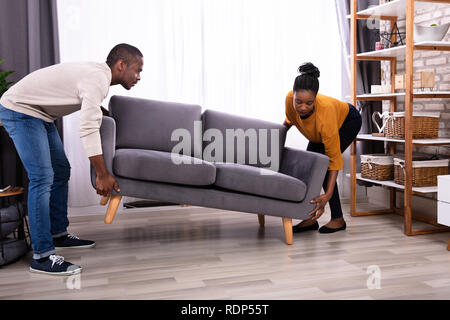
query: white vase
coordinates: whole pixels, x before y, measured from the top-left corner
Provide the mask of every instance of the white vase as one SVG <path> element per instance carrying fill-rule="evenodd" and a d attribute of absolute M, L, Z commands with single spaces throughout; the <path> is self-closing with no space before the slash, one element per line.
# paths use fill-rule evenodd
<path fill-rule="evenodd" d="M 416 24 L 414 24 L 414 42 L 433 41 L 441 41 L 445 36 L 450 26 L 450 22 L 445 24 L 436 26 L 420 26 Z"/>

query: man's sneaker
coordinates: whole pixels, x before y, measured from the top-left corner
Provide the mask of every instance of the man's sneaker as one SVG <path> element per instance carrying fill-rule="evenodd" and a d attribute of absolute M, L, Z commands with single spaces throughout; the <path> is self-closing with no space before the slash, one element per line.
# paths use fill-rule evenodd
<path fill-rule="evenodd" d="M 93 241 L 80 239 L 74 235 L 68 234 L 63 236 L 56 238 L 54 238 L 53 241 L 55 248 L 91 248 L 95 246 L 97 244 Z"/>
<path fill-rule="evenodd" d="M 50 255 L 48 259 L 43 262 L 39 262 L 37 259 L 32 259 L 30 268 L 30 272 L 40 273 L 52 275 L 72 275 L 80 273 L 82 269 L 81 267 L 65 261 L 62 256 L 54 255 Z"/>

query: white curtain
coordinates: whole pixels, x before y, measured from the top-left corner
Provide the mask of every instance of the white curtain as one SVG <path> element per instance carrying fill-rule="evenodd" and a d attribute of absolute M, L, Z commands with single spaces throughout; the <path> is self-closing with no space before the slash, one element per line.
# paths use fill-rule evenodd
<path fill-rule="evenodd" d="M 61 62 L 76 61 L 105 61 L 107 53 L 115 44 L 126 42 L 138 47 L 144 55 L 144 69 L 141 82 L 129 92 L 118 86 L 111 87 L 109 94 L 103 105 L 106 109 L 111 95 L 129 95 L 143 98 L 199 104 L 204 109 L 210 109 L 282 123 L 284 119 L 284 103 L 286 93 L 291 90 L 299 64 L 308 61 L 312 62 L 321 70 L 320 93 L 342 99 L 342 53 L 334 0 L 303 1 L 299 0 L 86 0 L 58 0 Z M 98 204 L 98 197 L 90 184 L 89 163 L 78 137 L 78 112 L 64 118 L 64 135 L 66 152 L 72 167 L 72 175 L 69 184 L 69 206 L 86 206 Z M 306 148 L 307 140 L 294 128 L 288 132 L 287 145 L 302 149 Z"/>
<path fill-rule="evenodd" d="M 342 61 L 341 84 L 342 82 L 341 91 L 341 95 L 344 101 L 349 102 L 351 73 L 350 62 L 351 64 L 350 55 L 350 21 L 347 17 L 350 11 L 348 0 L 335 0 L 336 12 L 338 26 L 341 44 L 342 55 L 341 57 Z M 339 191 L 341 198 L 350 198 L 350 178 L 346 175 L 350 173 L 350 160 L 351 146 L 343 154 L 344 166 L 338 177 Z"/>

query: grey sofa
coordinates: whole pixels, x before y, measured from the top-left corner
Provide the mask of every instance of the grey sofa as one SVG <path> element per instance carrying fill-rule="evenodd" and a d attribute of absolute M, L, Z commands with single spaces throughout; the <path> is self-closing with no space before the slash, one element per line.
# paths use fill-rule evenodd
<path fill-rule="evenodd" d="M 324 155 L 285 147 L 286 129 L 280 124 L 209 110 L 202 112 L 201 106 L 118 96 L 112 96 L 109 106 L 110 117 L 103 117 L 100 133 L 102 141 L 103 154 L 108 171 L 114 175 L 120 187 L 120 194 L 112 194 L 105 218 L 106 223 L 112 222 L 122 196 L 126 196 L 258 214 L 260 226 L 264 226 L 264 215 L 282 217 L 286 243 L 292 245 L 292 219 L 307 219 L 315 206 L 309 202 L 320 194 L 329 159 Z M 92 185 L 95 189 L 95 171 L 91 168 Z M 106 204 L 108 199 L 102 199 L 102 204 Z"/>

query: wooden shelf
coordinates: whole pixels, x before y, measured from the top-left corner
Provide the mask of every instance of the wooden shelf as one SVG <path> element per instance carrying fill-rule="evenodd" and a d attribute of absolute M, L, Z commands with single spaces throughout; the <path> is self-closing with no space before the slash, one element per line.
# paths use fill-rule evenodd
<path fill-rule="evenodd" d="M 357 54 L 357 56 L 356 54 L 357 60 L 364 60 L 359 58 L 363 58 L 367 57 L 370 58 L 377 57 L 375 58 L 398 57 L 405 56 L 405 51 L 406 45 L 401 45 L 403 46 L 398 46 L 396 47 L 379 50 L 366 52 Z"/>
<path fill-rule="evenodd" d="M 388 100 L 392 100 L 398 97 L 405 97 L 405 92 L 397 92 L 396 93 L 376 94 L 367 94 L 357 95 L 355 99 L 362 101 L 373 101 Z M 450 91 L 418 91 L 412 94 L 415 99 L 422 99 L 426 98 L 430 99 L 437 98 L 450 98 Z M 350 96 L 346 96 L 347 99 L 350 99 Z"/>
<path fill-rule="evenodd" d="M 365 60 L 365 58 L 372 60 L 372 58 L 384 59 L 391 58 L 397 58 L 404 57 L 406 52 L 406 45 L 405 45 L 379 50 L 371 51 L 357 54 L 356 56 L 357 60 Z M 438 41 L 425 41 L 421 42 L 414 43 L 414 50 L 425 50 L 450 51 L 450 42 Z"/>
<path fill-rule="evenodd" d="M 391 17 L 399 19 L 405 19 L 406 15 L 406 0 L 396 0 L 380 5 L 371 7 L 357 12 L 356 15 L 364 19 L 366 16 L 375 17 Z M 426 8 L 429 4 L 429 2 L 444 3 L 449 3 L 449 1 L 441 0 L 428 1 L 424 1 L 417 0 L 415 3 L 415 9 L 420 10 Z M 349 18 L 352 16 L 348 15 L 347 17 Z"/>
<path fill-rule="evenodd" d="M 414 91 L 413 96 L 415 99 L 426 98 L 450 98 L 450 91 L 426 91 L 422 92 L 415 92 Z M 403 93 L 403 97 L 405 94 L 406 93 Z"/>
<path fill-rule="evenodd" d="M 427 51 L 431 50 L 442 51 L 450 51 L 450 42 L 438 41 L 426 41 L 422 42 L 415 42 L 414 45 L 413 49 L 416 50 L 422 50 Z"/>
<path fill-rule="evenodd" d="M 393 187 L 399 189 L 404 189 L 404 185 L 402 185 L 398 184 L 393 181 L 383 181 L 375 180 L 364 178 L 362 178 L 360 173 L 357 173 L 356 176 L 357 180 L 365 181 L 368 182 L 380 185 L 380 186 Z M 433 186 L 429 187 L 414 187 L 412 188 L 413 192 L 422 193 L 437 193 L 438 187 L 436 186 Z"/>
<path fill-rule="evenodd" d="M 387 100 L 391 100 L 398 97 L 405 97 L 405 92 L 395 92 L 397 93 L 375 94 L 369 94 L 357 95 L 355 99 L 362 101 L 372 101 Z M 417 99 L 432 98 L 450 98 L 450 91 L 424 91 L 422 92 L 418 91 L 413 93 L 413 97 Z M 351 97 L 346 97 L 349 98 Z"/>
<path fill-rule="evenodd" d="M 387 93 L 385 94 L 369 94 L 357 95 L 356 98 L 358 100 L 365 101 L 370 101 L 387 100 L 391 100 L 397 97 L 404 97 L 405 95 L 405 93 Z"/>
<path fill-rule="evenodd" d="M 435 139 L 413 139 L 413 142 L 412 140 L 413 145 L 431 146 L 442 145 L 450 145 L 450 138 L 437 138 Z M 363 140 L 382 141 L 400 143 L 405 143 L 405 140 L 374 136 L 370 134 L 358 134 L 356 139 L 359 140 Z"/>

